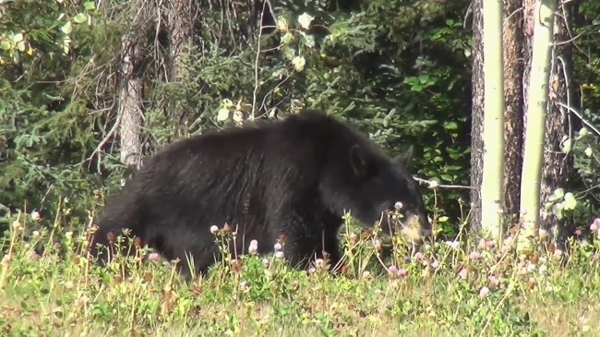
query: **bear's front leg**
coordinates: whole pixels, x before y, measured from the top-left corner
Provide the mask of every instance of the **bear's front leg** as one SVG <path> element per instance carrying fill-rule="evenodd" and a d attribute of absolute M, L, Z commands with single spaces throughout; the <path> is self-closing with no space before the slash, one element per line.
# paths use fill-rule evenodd
<path fill-rule="evenodd" d="M 286 235 L 285 243 L 283 249 L 284 256 L 290 267 L 303 270 L 307 270 L 309 267 L 311 262 L 314 261 L 317 252 L 320 245 L 314 238 L 303 236 L 299 233 L 293 233 L 293 232 Z"/>
<path fill-rule="evenodd" d="M 341 267 L 341 263 L 340 263 L 342 256 L 339 245 L 339 242 L 337 234 L 337 230 L 325 230 L 323 234 L 321 249 L 318 253 L 319 258 L 327 258 L 329 264 L 330 270 L 335 271 L 339 271 Z"/>

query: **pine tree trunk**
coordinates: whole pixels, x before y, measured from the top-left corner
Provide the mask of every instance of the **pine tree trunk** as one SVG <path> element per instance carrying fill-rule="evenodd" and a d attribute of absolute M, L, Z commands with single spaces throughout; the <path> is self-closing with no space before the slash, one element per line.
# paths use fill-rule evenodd
<path fill-rule="evenodd" d="M 472 188 L 470 197 L 471 211 L 469 222 L 472 230 L 480 230 L 482 221 L 481 198 L 480 190 L 483 174 L 483 137 L 484 96 L 483 51 L 483 15 L 482 8 L 483 0 L 473 0 L 473 21 L 472 26 L 474 39 L 472 52 L 473 58 L 472 87 L 472 116 L 471 139 L 471 180 L 470 184 Z"/>
<path fill-rule="evenodd" d="M 504 204 L 504 213 L 506 217 L 518 218 L 520 201 L 520 187 L 522 164 L 523 136 L 523 40 L 523 16 L 521 0 L 504 0 L 504 22 L 503 35 L 504 41 L 503 45 L 504 55 L 504 90 L 505 100 L 504 131 L 505 139 Z"/>
<path fill-rule="evenodd" d="M 573 173 L 573 157 L 561 152 L 563 136 L 572 137 L 570 126 L 570 113 L 558 103 L 571 106 L 571 89 L 566 81 L 571 78 L 572 43 L 565 43 L 571 39 L 568 33 L 572 17 L 571 12 L 571 7 L 568 3 L 564 3 L 557 10 L 554 23 L 554 36 L 555 42 L 552 59 L 553 63 L 549 83 L 549 93 L 548 112 L 546 120 L 546 147 L 544 151 L 543 168 L 541 186 L 541 227 L 551 232 L 559 248 L 564 250 L 566 237 L 572 233 L 573 225 L 569 218 L 559 219 L 551 212 L 546 211 L 544 206 L 557 188 L 562 188 L 569 192 L 569 179 Z"/>

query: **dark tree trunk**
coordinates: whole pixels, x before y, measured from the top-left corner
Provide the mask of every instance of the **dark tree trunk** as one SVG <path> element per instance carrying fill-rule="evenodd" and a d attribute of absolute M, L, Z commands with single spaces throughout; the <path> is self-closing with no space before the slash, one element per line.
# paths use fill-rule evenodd
<path fill-rule="evenodd" d="M 504 115 L 505 123 L 504 127 L 505 145 L 505 169 L 503 182 L 505 187 L 504 201 L 504 215 L 518 219 L 520 204 L 520 188 L 522 164 L 523 136 L 523 41 L 523 16 L 521 0 L 504 0 L 503 17 L 504 15 L 503 43 L 504 51 L 503 55 L 504 61 L 504 90 L 506 111 Z"/>
<path fill-rule="evenodd" d="M 480 190 L 482 181 L 483 167 L 483 128 L 484 106 L 483 53 L 483 17 L 482 8 L 483 0 L 473 0 L 473 21 L 472 26 L 474 39 L 473 44 L 472 100 L 471 156 L 471 180 L 470 184 L 472 187 L 470 198 L 471 207 L 470 226 L 472 230 L 479 230 L 481 227 L 481 197 Z"/>
<path fill-rule="evenodd" d="M 200 36 L 196 30 L 199 20 L 199 2 L 191 0 L 170 0 L 169 4 L 168 23 L 170 35 L 170 41 L 169 54 L 170 62 L 169 77 L 170 81 L 175 81 L 178 79 L 181 66 L 181 56 L 188 51 L 188 46 L 195 44 L 194 37 Z"/>
<path fill-rule="evenodd" d="M 523 50 L 522 48 L 523 56 L 523 75 L 522 79 L 523 83 L 523 119 L 524 131 L 527 124 L 527 119 L 528 103 L 527 99 L 529 90 L 529 83 L 531 72 L 532 49 L 534 25 L 535 0 L 523 0 Z M 524 132 L 522 137 L 524 139 Z"/>
<path fill-rule="evenodd" d="M 562 141 L 565 136 L 572 137 L 572 129 L 569 111 L 559 104 L 571 105 L 572 87 L 567 82 L 572 76 L 572 44 L 566 41 L 572 40 L 568 34 L 572 17 L 571 6 L 567 3 L 557 6 L 554 24 L 554 39 L 555 43 L 552 54 L 552 67 L 549 82 L 549 91 L 548 112 L 546 120 L 546 138 L 544 152 L 540 202 L 541 212 L 540 217 L 541 227 L 552 232 L 559 248 L 564 250 L 566 237 L 573 233 L 573 224 L 569 217 L 558 219 L 552 212 L 545 209 L 546 203 L 557 188 L 562 188 L 566 191 L 570 190 L 570 179 L 573 173 L 573 157 L 562 152 Z"/>

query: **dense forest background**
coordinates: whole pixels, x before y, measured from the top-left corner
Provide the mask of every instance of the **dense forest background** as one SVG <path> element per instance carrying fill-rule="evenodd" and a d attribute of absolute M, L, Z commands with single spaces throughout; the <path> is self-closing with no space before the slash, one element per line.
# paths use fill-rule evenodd
<path fill-rule="evenodd" d="M 0 216 L 20 210 L 42 214 L 41 224 L 52 224 L 56 217 L 66 218 L 75 229 L 87 224 L 92 213 L 104 204 L 105 196 L 119 189 L 123 181 L 151 154 L 165 144 L 215 128 L 234 127 L 251 118 L 281 118 L 304 107 L 323 109 L 367 133 L 393 155 L 411 145 L 415 145 L 414 175 L 422 179 L 426 202 L 447 236 L 454 236 L 465 222 L 476 228 L 480 220 L 478 186 L 481 182 L 482 71 L 481 66 L 481 0 L 427 1 L 405 0 L 300 1 L 219 0 L 115 1 L 23 1 L 0 1 Z M 587 228 L 600 207 L 597 172 L 600 95 L 600 1 L 562 1 L 557 12 L 553 62 L 542 187 L 543 227 Z M 505 215 L 517 214 L 522 152 L 524 100 L 528 85 L 527 63 L 530 58 L 531 23 L 523 19 L 534 1 L 505 0 L 506 177 Z M 441 185 L 437 190 L 426 189 L 432 179 Z"/>

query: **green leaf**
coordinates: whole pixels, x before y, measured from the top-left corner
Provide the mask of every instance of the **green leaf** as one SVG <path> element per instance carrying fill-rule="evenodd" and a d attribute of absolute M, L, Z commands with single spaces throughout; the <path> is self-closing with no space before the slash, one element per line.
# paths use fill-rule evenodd
<path fill-rule="evenodd" d="M 88 10 L 92 10 L 95 9 L 95 3 L 92 1 L 86 1 L 88 2 L 84 2 L 83 7 L 84 5 L 84 9 Z"/>
<path fill-rule="evenodd" d="M 282 38 L 282 44 L 288 44 L 292 42 L 294 38 L 293 34 L 291 32 L 287 32 Z"/>
<path fill-rule="evenodd" d="M 220 121 L 224 121 L 228 119 L 229 117 L 229 110 L 226 108 L 222 108 L 218 111 L 217 116 L 217 120 Z"/>
<path fill-rule="evenodd" d="M 4 50 L 9 50 L 13 47 L 12 46 L 7 40 L 2 40 L 0 43 L 0 48 Z"/>
<path fill-rule="evenodd" d="M 84 13 L 78 13 L 73 19 L 76 23 L 80 23 L 79 24 L 87 21 L 88 19 L 88 15 Z"/>
<path fill-rule="evenodd" d="M 449 182 L 453 181 L 453 177 L 451 175 L 445 174 L 441 174 L 440 177 L 445 180 Z"/>
<path fill-rule="evenodd" d="M 563 189 L 562 188 L 558 188 L 554 191 L 553 196 L 556 197 L 558 200 L 558 198 L 562 198 L 565 194 Z"/>
<path fill-rule="evenodd" d="M 572 210 L 576 208 L 577 202 L 574 196 L 571 192 L 567 192 L 569 193 L 565 194 L 565 199 L 563 209 L 570 210 Z"/>
<path fill-rule="evenodd" d="M 12 41 L 16 43 L 24 40 L 24 38 L 23 34 L 19 33 L 15 34 L 12 38 Z"/>
<path fill-rule="evenodd" d="M 61 31 L 66 34 L 70 34 L 72 31 L 72 26 L 70 21 L 69 21 L 61 27 Z"/>
<path fill-rule="evenodd" d="M 313 35 L 311 35 L 303 34 L 304 40 L 305 41 L 305 45 L 310 48 L 314 48 L 315 46 L 315 39 Z"/>
<path fill-rule="evenodd" d="M 445 129 L 455 131 L 458 129 L 458 126 L 456 122 L 449 122 L 444 125 Z"/>

